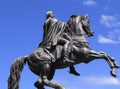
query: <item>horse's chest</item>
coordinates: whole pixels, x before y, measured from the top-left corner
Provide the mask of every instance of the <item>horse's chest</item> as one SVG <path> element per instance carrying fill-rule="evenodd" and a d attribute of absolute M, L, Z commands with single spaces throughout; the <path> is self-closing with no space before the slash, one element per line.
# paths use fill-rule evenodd
<path fill-rule="evenodd" d="M 84 36 L 72 36 L 71 42 L 74 44 L 80 44 L 84 42 L 88 42 Z"/>

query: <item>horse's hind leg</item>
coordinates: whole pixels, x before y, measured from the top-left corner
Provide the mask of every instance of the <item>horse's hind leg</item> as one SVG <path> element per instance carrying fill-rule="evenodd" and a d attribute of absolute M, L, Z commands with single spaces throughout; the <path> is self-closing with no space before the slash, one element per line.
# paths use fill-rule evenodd
<path fill-rule="evenodd" d="M 38 89 L 45 89 L 41 79 L 38 80 L 38 81 L 34 83 L 34 86 Z"/>
<path fill-rule="evenodd" d="M 34 86 L 38 88 L 39 89 L 45 89 L 43 83 L 42 84 L 42 79 L 40 77 L 39 81 L 35 82 Z M 52 68 L 49 73 L 47 77 L 49 79 L 47 80 L 52 80 L 55 72 L 55 70 L 56 69 Z"/>
<path fill-rule="evenodd" d="M 60 89 L 66 89 L 64 87 L 59 84 L 51 82 L 50 80 L 49 82 L 48 76 L 50 72 L 50 68 L 51 69 L 49 64 L 45 64 L 42 69 L 41 78 L 37 81 L 44 86 L 53 87 L 51 88 Z M 39 89 L 39 88 L 38 87 L 38 89 Z M 44 89 L 44 88 L 43 87 L 43 89 Z"/>

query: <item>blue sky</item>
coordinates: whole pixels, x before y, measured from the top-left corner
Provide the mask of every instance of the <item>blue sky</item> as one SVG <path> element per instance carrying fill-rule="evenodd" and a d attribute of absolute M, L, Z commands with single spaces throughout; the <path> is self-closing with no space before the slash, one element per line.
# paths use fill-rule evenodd
<path fill-rule="evenodd" d="M 103 51 L 114 57 L 118 63 L 119 65 L 120 63 L 120 57 L 119 53 L 120 47 L 120 9 L 119 11 L 120 5 L 119 7 L 120 0 L 1 0 L 0 3 L 0 39 L 1 43 L 0 48 L 0 76 L 1 74 L 0 83 L 0 89 L 7 89 L 7 81 L 9 74 L 9 70 L 12 63 L 17 57 L 26 55 L 30 54 L 33 50 L 37 48 L 39 43 L 41 42 L 43 34 L 43 24 L 45 20 L 45 15 L 46 11 L 51 10 L 53 10 L 55 14 L 56 18 L 57 18 L 62 21 L 67 22 L 67 21 L 72 14 L 88 14 L 89 20 L 90 18 L 90 23 L 91 27 L 95 34 L 93 37 L 88 38 L 91 48 L 97 51 Z M 102 60 L 96 60 L 88 64 L 83 64 L 83 63 L 75 66 L 77 71 L 80 72 L 81 75 L 78 77 L 71 75 L 67 72 L 70 70 L 66 68 L 62 70 L 57 70 L 53 80 L 52 81 L 58 82 L 60 83 L 68 89 L 119 89 L 120 87 L 120 70 L 116 70 L 118 77 L 116 78 L 111 77 L 109 73 L 110 69 L 106 61 L 101 59 Z M 20 89 L 36 89 L 33 84 L 36 80 L 37 82 L 38 77 L 31 72 L 28 67 L 28 65 L 25 65 L 24 69 L 21 75 L 20 85 Z M 47 87 L 46 87 L 46 89 L 51 89 Z"/>

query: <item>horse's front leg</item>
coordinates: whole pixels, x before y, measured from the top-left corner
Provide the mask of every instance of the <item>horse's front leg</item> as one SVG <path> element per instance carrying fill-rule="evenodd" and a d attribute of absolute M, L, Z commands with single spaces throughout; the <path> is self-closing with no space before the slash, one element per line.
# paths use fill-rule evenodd
<path fill-rule="evenodd" d="M 105 59 L 109 65 L 111 69 L 111 72 L 110 72 L 112 76 L 116 77 L 117 76 L 115 70 L 114 72 L 115 64 L 110 60 L 112 60 L 111 57 L 106 54 L 107 53 L 101 52 L 96 52 L 92 50 L 91 49 L 88 53 L 89 58 L 93 59 L 97 59 L 95 58 L 100 59 Z"/>
<path fill-rule="evenodd" d="M 112 57 L 104 52 L 99 52 L 102 54 L 106 54 L 113 63 L 115 68 L 120 68 L 120 67 L 113 57 Z"/>

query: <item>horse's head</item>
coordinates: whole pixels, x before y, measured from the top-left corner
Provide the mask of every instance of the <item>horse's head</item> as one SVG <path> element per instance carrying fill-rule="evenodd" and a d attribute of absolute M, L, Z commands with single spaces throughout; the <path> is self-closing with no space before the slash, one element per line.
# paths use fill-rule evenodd
<path fill-rule="evenodd" d="M 93 36 L 94 34 L 94 33 L 91 29 L 89 23 L 90 23 L 88 18 L 87 15 L 72 15 L 68 21 L 69 26 L 72 30 L 73 31 L 75 32 L 73 33 L 77 33 L 75 34 L 80 33 L 79 31 L 81 31 L 81 33 L 82 35 L 84 31 L 88 36 Z M 80 28 L 81 30 L 79 30 Z M 74 31 L 75 29 L 76 31 Z"/>
<path fill-rule="evenodd" d="M 88 36 L 93 36 L 94 34 L 95 33 L 91 30 L 90 26 L 90 22 L 87 15 L 78 15 L 80 20 L 80 22 L 84 31 L 85 31 Z"/>
<path fill-rule="evenodd" d="M 68 23 L 71 29 L 74 31 L 75 30 L 80 31 L 82 31 L 77 29 L 81 29 L 89 36 L 93 36 L 94 34 L 94 33 L 91 29 L 89 23 L 90 25 L 90 22 L 87 16 L 88 15 L 72 15 L 69 20 Z M 79 32 L 78 31 L 78 33 L 79 33 Z"/>

